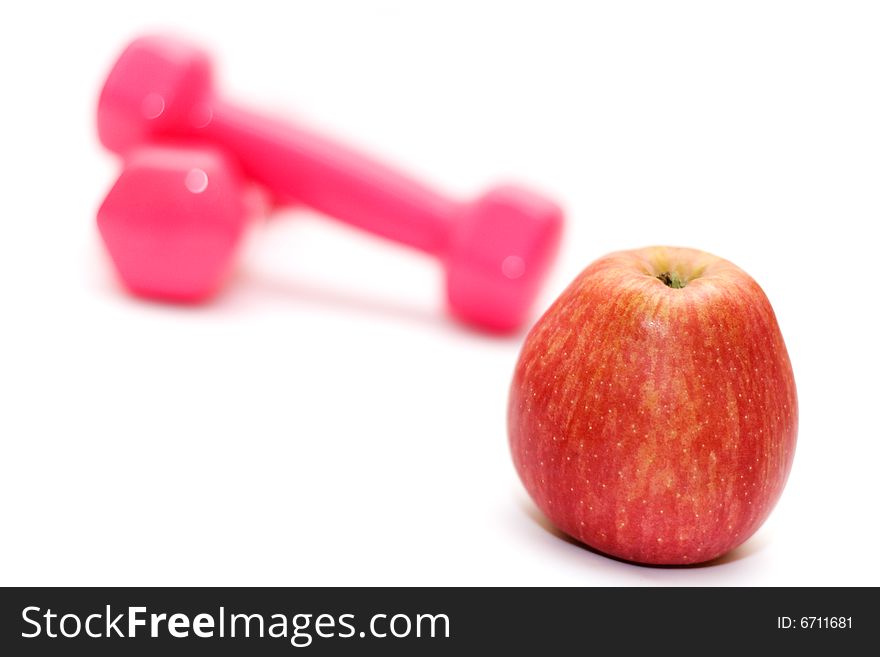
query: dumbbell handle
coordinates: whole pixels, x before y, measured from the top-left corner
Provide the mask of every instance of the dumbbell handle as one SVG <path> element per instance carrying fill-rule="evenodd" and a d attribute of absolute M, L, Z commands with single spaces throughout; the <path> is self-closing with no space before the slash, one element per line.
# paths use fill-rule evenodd
<path fill-rule="evenodd" d="M 361 154 L 290 122 L 270 119 L 221 100 L 215 100 L 210 107 L 209 119 L 202 127 L 194 128 L 196 135 L 224 148 L 236 157 L 247 174 L 281 197 L 290 197 L 328 215 L 360 228 L 433 254 L 444 253 L 450 233 L 450 224 L 460 205 L 396 171 Z"/>

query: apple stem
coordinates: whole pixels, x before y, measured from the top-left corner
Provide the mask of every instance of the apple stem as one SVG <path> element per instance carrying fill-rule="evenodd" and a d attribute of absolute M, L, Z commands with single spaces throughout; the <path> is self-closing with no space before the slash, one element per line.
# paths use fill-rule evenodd
<path fill-rule="evenodd" d="M 664 272 L 657 276 L 658 279 L 671 288 L 678 289 L 685 287 L 686 283 L 677 272 L 671 271 L 673 272 Z"/>

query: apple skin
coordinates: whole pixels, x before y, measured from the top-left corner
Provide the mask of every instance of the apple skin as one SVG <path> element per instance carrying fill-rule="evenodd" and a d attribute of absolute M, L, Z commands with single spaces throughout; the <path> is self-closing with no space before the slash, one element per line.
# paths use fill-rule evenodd
<path fill-rule="evenodd" d="M 624 560 L 646 564 L 689 564 L 709 561 L 740 545 L 760 527 L 781 495 L 793 461 L 797 431 L 797 396 L 790 360 L 771 305 L 761 288 L 748 274 L 726 260 L 693 249 L 654 247 L 613 253 L 594 262 L 575 279 L 529 332 L 517 363 L 509 397 L 508 424 L 511 451 L 517 472 L 536 505 L 559 529 L 596 550 Z M 659 277 L 683 282 L 684 287 L 672 287 Z"/>

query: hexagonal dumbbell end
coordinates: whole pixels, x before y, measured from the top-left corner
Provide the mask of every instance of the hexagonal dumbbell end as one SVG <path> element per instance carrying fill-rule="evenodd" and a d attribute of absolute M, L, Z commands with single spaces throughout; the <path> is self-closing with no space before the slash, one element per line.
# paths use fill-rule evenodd
<path fill-rule="evenodd" d="M 464 208 L 463 216 L 453 224 L 449 247 L 446 257 L 447 295 L 450 310 L 462 321 L 500 332 L 514 330 L 524 323 L 558 250 L 563 226 L 563 212 L 559 206 L 542 196 L 520 187 L 508 186 L 495 188 Z"/>
<path fill-rule="evenodd" d="M 184 41 L 168 37 L 146 36 L 133 41 L 124 51 L 110 73 L 101 92 L 98 105 L 98 132 L 101 142 L 109 149 L 124 154 L 137 147 L 167 136 L 184 136 L 185 132 L 210 120 L 209 100 L 212 93 L 212 71 L 208 54 Z"/>
<path fill-rule="evenodd" d="M 189 302 L 202 300 L 217 290 L 229 269 L 248 222 L 257 209 L 234 163 L 219 151 L 201 148 L 149 147 L 136 150 L 125 163 L 125 168 L 98 211 L 98 226 L 104 242 L 123 282 L 134 294 L 157 299 Z"/>

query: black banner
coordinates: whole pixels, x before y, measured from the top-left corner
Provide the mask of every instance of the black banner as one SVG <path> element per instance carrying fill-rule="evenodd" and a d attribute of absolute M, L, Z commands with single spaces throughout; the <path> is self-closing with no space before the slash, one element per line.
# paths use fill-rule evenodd
<path fill-rule="evenodd" d="M 878 629 L 877 589 L 756 589 L 752 588 L 648 589 L 596 588 L 547 589 L 373 588 L 213 588 L 191 589 L 139 588 L 2 589 L 0 655 L 88 654 L 92 655 L 305 654 L 455 654 L 462 650 L 511 650 L 518 654 L 548 654 L 549 650 L 630 654 L 635 649 L 667 649 L 677 654 L 710 654 L 738 649 L 761 655 L 772 649 L 827 651 L 831 654 L 854 654 L 856 647 L 871 645 Z"/>

